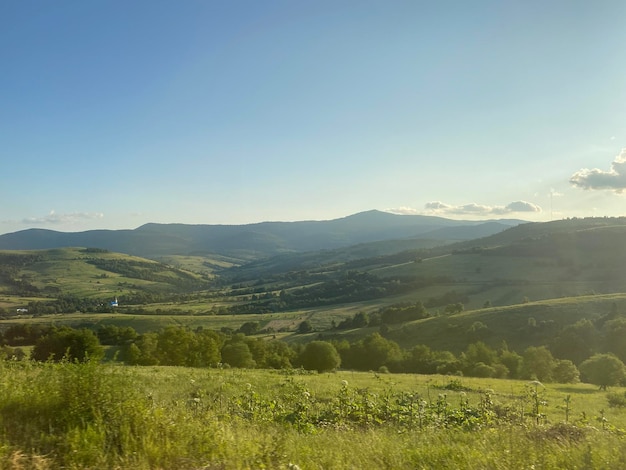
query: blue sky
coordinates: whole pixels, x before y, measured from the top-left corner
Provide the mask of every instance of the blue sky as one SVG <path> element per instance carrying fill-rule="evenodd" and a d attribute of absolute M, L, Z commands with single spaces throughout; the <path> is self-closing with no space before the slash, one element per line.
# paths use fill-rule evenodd
<path fill-rule="evenodd" d="M 330 219 L 372 209 L 469 219 L 510 218 L 543 221 L 553 218 L 626 215 L 626 63 L 624 59 L 626 2 L 614 1 L 290 1 L 66 1 L 9 0 L 0 3 L 0 202 L 0 234 L 33 227 L 72 231 L 100 228 L 134 228 L 146 222 L 217 224 L 238 224 L 272 220 Z"/>

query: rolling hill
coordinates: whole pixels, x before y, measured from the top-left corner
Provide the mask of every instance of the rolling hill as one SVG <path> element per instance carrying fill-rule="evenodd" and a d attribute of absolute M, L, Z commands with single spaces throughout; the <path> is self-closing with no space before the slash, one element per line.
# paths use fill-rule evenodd
<path fill-rule="evenodd" d="M 231 268 L 220 273 L 224 282 L 236 283 L 240 294 L 255 293 L 256 297 L 241 311 L 277 311 L 363 301 L 396 302 L 422 300 L 430 310 L 440 310 L 451 304 L 461 303 L 468 309 L 481 308 L 484 304 L 503 306 L 531 301 L 587 295 L 626 292 L 626 227 L 621 219 L 583 219 L 540 224 L 524 224 L 488 237 L 430 248 L 407 249 L 407 244 L 396 245 L 401 251 L 376 254 L 370 245 L 365 245 L 360 252 L 355 248 L 312 254 L 284 255 Z M 284 291 L 279 302 L 266 294 Z M 362 257 L 350 257 L 355 253 L 362 253 Z"/>
<path fill-rule="evenodd" d="M 626 224 L 623 218 L 593 218 L 520 225 L 480 238 L 451 243 L 450 226 L 434 229 L 444 236 L 438 240 L 431 230 L 416 238 L 364 242 L 350 246 L 316 251 L 283 251 L 276 255 L 247 261 L 223 255 L 167 255 L 166 263 L 96 248 L 61 248 L 42 250 L 0 252 L 0 307 L 22 305 L 31 301 L 56 302 L 68 295 L 95 300 L 119 296 L 123 304 L 116 312 L 150 317 L 153 313 L 170 321 L 203 324 L 199 314 L 211 316 L 205 324 L 229 326 L 256 320 L 297 341 L 318 337 L 354 340 L 379 330 L 377 326 L 336 332 L 330 327 L 359 312 L 374 315 L 389 306 L 423 302 L 431 318 L 392 325 L 385 335 L 406 348 L 419 343 L 460 353 L 470 342 L 481 340 L 496 348 L 503 339 L 518 351 L 530 345 L 549 344 L 566 326 L 585 319 L 597 322 L 610 311 L 623 312 L 626 305 Z M 251 244 L 250 237 L 261 245 L 285 246 L 287 235 L 276 232 L 259 237 L 245 229 L 231 239 L 231 247 L 246 248 L 252 258 L 261 252 Z M 158 226 L 144 228 L 143 235 L 158 242 L 154 251 L 181 237 L 187 226 L 166 226 L 167 235 L 161 240 Z M 309 320 L 317 331 L 312 336 L 292 334 L 303 319 Z M 455 227 L 467 235 L 482 230 L 481 225 Z M 199 234 L 206 227 L 195 227 Z M 362 227 L 369 218 L 361 218 Z M 188 243 L 186 249 L 198 246 Z"/>
<path fill-rule="evenodd" d="M 47 301 L 67 296 L 91 299 L 112 299 L 117 296 L 141 293 L 149 293 L 154 296 L 197 291 L 208 288 L 210 282 L 200 275 L 166 265 L 155 261 L 99 249 L 87 248 L 62 248 L 58 249 L 29 251 L 0 251 L 0 295 L 9 296 L 28 296 Z"/>
<path fill-rule="evenodd" d="M 413 215 L 398 215 L 377 211 L 369 211 L 338 219 L 326 221 L 270 222 L 244 225 L 219 225 L 147 224 L 132 230 L 97 230 L 69 233 L 38 229 L 31 229 L 0 236 L 0 250 L 27 250 L 69 247 L 94 247 L 153 259 L 171 255 L 227 256 L 243 262 L 279 254 L 335 249 L 368 242 L 415 238 L 423 238 L 444 241 L 457 241 L 496 233 L 523 221 L 509 220 L 483 222 L 469 221 L 459 221 L 437 217 Z"/>

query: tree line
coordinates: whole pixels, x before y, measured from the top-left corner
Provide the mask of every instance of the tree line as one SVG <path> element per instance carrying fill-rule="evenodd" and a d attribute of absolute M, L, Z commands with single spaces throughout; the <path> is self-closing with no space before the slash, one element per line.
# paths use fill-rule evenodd
<path fill-rule="evenodd" d="M 626 366 L 616 355 L 609 353 L 596 353 L 582 361 L 578 366 L 568 359 L 556 359 L 546 346 L 529 347 L 520 354 L 510 350 L 505 343 L 495 349 L 479 341 L 471 344 L 457 356 L 449 351 L 436 351 L 425 345 L 417 345 L 407 350 L 376 332 L 354 342 L 317 340 L 306 343 L 290 343 L 246 335 L 242 330 L 228 333 L 200 328 L 192 330 L 174 326 L 167 327 L 157 332 L 138 334 L 132 327 L 102 326 L 96 331 L 66 327 L 45 327 L 26 324 L 15 325 L 3 332 L 0 356 L 6 359 L 21 359 L 26 357 L 18 345 L 34 344 L 30 358 L 39 361 L 103 359 L 105 345 L 118 346 L 117 359 L 129 365 L 151 365 L 201 367 L 225 367 L 279 369 L 301 368 L 323 372 L 340 368 L 350 370 L 404 373 L 433 374 L 538 380 L 544 382 L 576 383 L 581 379 L 605 387 L 620 383 L 626 379 Z"/>

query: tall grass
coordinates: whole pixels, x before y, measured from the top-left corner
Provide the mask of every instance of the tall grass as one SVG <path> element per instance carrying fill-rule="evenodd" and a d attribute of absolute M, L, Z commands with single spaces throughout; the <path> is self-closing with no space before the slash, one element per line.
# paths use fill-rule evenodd
<path fill-rule="evenodd" d="M 108 469 L 230 469 L 259 468 L 341 469 L 464 468 L 622 468 L 626 466 L 625 415 L 622 408 L 607 408 L 607 395 L 585 385 L 568 386 L 568 390 L 520 382 L 406 375 L 380 376 L 366 373 L 308 374 L 234 370 L 210 370 L 156 367 L 134 368 L 93 362 L 48 364 L 9 362 L 0 364 L 0 469 Z"/>

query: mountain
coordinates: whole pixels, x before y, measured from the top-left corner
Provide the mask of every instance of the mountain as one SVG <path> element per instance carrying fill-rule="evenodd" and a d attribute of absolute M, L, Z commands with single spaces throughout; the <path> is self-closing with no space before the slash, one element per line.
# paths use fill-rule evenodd
<path fill-rule="evenodd" d="M 32 229 L 0 235 L 0 249 L 15 250 L 49 249 L 67 247 L 94 247 L 137 256 L 156 258 L 169 255 L 201 255 L 214 254 L 238 258 L 242 261 L 261 258 L 283 253 L 293 253 L 334 249 L 364 243 L 391 240 L 426 238 L 433 240 L 465 240 L 479 236 L 491 235 L 524 221 L 516 220 L 490 221 L 461 221 L 432 216 L 410 215 L 398 215 L 374 210 L 328 221 L 269 222 L 242 225 L 201 225 L 148 223 L 133 230 L 95 230 L 70 233 L 39 229 Z"/>

